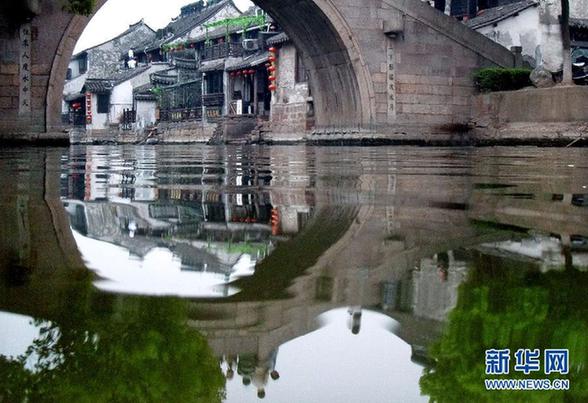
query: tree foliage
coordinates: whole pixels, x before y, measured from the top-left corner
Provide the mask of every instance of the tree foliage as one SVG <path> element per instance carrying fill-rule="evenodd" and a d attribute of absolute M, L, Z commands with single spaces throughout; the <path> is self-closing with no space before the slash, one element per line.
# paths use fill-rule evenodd
<path fill-rule="evenodd" d="M 517 90 L 528 86 L 532 86 L 530 79 L 531 70 L 519 68 L 485 68 L 477 71 L 474 75 L 474 80 L 478 88 L 481 92 L 502 91 L 506 91 Z"/>
<path fill-rule="evenodd" d="M 541 273 L 533 265 L 485 256 L 477 259 L 467 281 L 460 287 L 457 307 L 450 314 L 448 326 L 442 339 L 429 350 L 436 365 L 426 369 L 420 383 L 422 392 L 438 402 L 475 401 L 548 401 L 553 402 L 588 401 L 588 337 L 588 299 L 588 274 L 574 269 Z M 561 378 L 570 380 L 571 389 L 567 391 L 522 392 L 518 391 L 488 392 L 485 388 L 485 350 L 510 348 L 512 354 L 520 348 L 540 349 L 553 348 L 567 348 L 570 352 L 570 371 L 568 375 L 553 374 L 546 376 L 542 371 L 529 376 L 513 371 L 502 378 Z"/>
<path fill-rule="evenodd" d="M 63 315 L 55 322 L 39 321 L 40 334 L 28 351 L 16 361 L 0 360 L 0 400 L 8 401 L 62 402 L 220 402 L 224 395 L 224 380 L 217 359 L 213 356 L 204 337 L 186 326 L 187 310 L 186 303 L 176 299 L 163 299 L 116 297 L 104 298 L 89 305 L 75 296 L 63 308 Z M 33 371 L 26 365 L 34 361 Z"/>
<path fill-rule="evenodd" d="M 95 0 L 67 0 L 64 6 L 64 10 L 73 14 L 78 14 L 88 16 L 92 14 L 94 10 L 95 6 Z"/>

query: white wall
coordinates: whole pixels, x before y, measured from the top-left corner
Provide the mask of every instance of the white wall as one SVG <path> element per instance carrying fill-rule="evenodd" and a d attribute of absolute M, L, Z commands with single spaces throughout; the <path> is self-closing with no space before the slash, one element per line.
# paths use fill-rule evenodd
<path fill-rule="evenodd" d="M 308 95 L 308 86 L 307 82 L 296 83 L 295 79 L 296 69 L 296 49 L 291 43 L 287 43 L 279 48 L 277 64 L 277 82 L 276 80 L 277 89 L 272 98 L 273 103 L 292 104 L 302 103 L 306 104 Z"/>
<path fill-rule="evenodd" d="M 588 19 L 588 0 L 570 0 L 570 17 L 573 18 L 577 18 Z"/>
<path fill-rule="evenodd" d="M 102 114 L 98 114 L 97 110 L 98 104 L 98 94 L 92 94 L 92 124 L 87 125 L 86 128 L 89 130 L 103 130 L 108 128 L 109 118 L 109 114 L 107 113 Z"/>
<path fill-rule="evenodd" d="M 541 35 L 539 27 L 539 10 L 535 7 L 531 7 L 521 12 L 517 17 L 499 21 L 496 26 L 490 25 L 482 27 L 476 30 L 496 42 L 509 49 L 513 46 L 521 46 L 523 55 L 534 60 L 536 59 L 537 52 L 540 47 Z"/>
<path fill-rule="evenodd" d="M 133 90 L 138 87 L 150 83 L 150 74 L 169 68 L 169 64 L 150 64 L 150 68 L 126 81 L 119 84 L 113 88 L 110 100 L 110 122 L 116 123 L 120 123 L 124 109 L 133 109 L 133 105 L 134 101 L 133 96 Z"/>
<path fill-rule="evenodd" d="M 560 26 L 558 17 L 561 13 L 561 2 L 552 0 L 539 0 L 540 22 L 541 39 L 543 60 L 544 66 L 549 70 L 553 72 L 561 71 L 563 63 L 563 49 Z M 570 18 L 588 18 L 588 0 L 570 0 Z"/>
<path fill-rule="evenodd" d="M 137 101 L 136 106 L 136 122 L 135 127 L 137 130 L 141 130 L 150 125 L 154 124 L 156 121 L 156 115 L 157 101 Z"/>
<path fill-rule="evenodd" d="M 133 105 L 133 86 L 131 80 L 128 80 L 114 87 L 111 93 L 110 102 L 110 121 L 118 123 L 121 120 L 124 109 L 132 109 Z"/>

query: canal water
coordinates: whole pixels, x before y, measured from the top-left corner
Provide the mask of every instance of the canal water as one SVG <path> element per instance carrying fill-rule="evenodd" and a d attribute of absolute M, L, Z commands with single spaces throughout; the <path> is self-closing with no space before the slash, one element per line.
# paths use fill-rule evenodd
<path fill-rule="evenodd" d="M 218 147 L 180 145 L 174 146 L 78 146 L 67 148 L 0 149 L 0 401 L 113 402 L 308 402 L 530 401 L 588 401 L 588 149 L 512 148 L 332 147 Z M 527 374 L 514 368 L 517 349 L 569 349 L 569 372 L 545 374 L 543 365 Z M 484 381 L 490 378 L 569 380 L 569 391 L 486 392 Z M 509 376 L 487 376 L 487 349 L 508 349 L 512 352 Z"/>

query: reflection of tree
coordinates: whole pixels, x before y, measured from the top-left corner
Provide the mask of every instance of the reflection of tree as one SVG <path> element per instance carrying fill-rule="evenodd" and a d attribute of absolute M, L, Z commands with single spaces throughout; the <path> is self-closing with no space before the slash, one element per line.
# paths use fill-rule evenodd
<path fill-rule="evenodd" d="M 430 355 L 435 361 L 435 368 L 426 368 L 421 381 L 422 392 L 430 396 L 433 401 L 445 402 L 468 401 L 496 401 L 500 399 L 534 401 L 588 401 L 588 337 L 588 273 L 570 269 L 542 274 L 531 264 L 484 256 L 477 256 L 467 282 L 460 287 L 458 305 L 450 315 L 447 329 L 442 339 L 430 349 Z M 570 352 L 570 371 L 569 375 L 551 374 L 549 378 L 570 379 L 570 391 L 513 392 L 489 392 L 485 390 L 485 350 L 494 348 L 511 348 L 511 373 L 500 378 L 545 379 L 542 361 L 541 370 L 527 376 L 513 370 L 515 350 L 521 348 L 568 348 Z"/>
<path fill-rule="evenodd" d="M 216 360 L 203 337 L 186 326 L 186 305 L 180 300 L 99 296 L 100 300 L 90 304 L 83 304 L 83 299 L 78 295 L 69 300 L 67 307 L 55 322 L 40 321 L 40 335 L 24 356 L 17 362 L 0 361 L 0 400 L 15 401 L 94 402 L 148 402 L 152 401 L 207 402 L 221 401 L 224 395 L 224 378 Z M 25 370 L 25 361 L 35 358 L 35 371 Z"/>

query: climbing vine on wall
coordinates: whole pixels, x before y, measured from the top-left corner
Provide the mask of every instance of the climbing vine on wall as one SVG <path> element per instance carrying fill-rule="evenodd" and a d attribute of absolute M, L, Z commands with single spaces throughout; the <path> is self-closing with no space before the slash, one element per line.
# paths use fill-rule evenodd
<path fill-rule="evenodd" d="M 66 0 L 66 1 L 63 7 L 64 10 L 73 14 L 77 14 L 81 15 L 88 16 L 93 12 L 95 5 L 95 0 Z"/>

